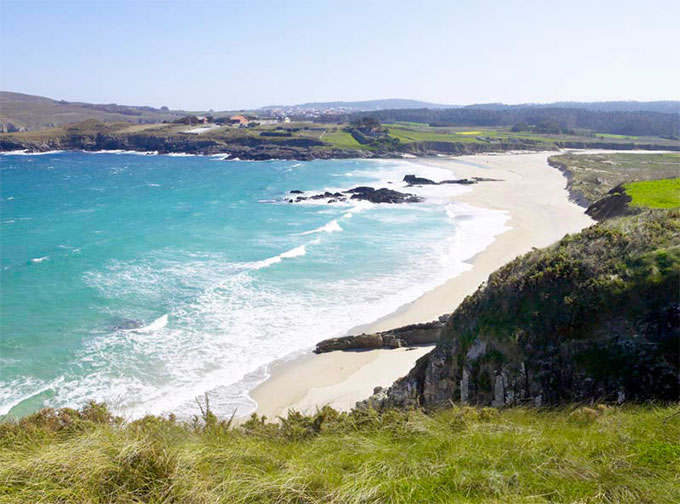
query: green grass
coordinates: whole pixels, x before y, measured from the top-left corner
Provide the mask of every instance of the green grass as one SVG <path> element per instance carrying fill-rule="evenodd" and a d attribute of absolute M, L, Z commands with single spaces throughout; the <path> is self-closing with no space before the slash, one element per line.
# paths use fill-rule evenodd
<path fill-rule="evenodd" d="M 321 141 L 331 144 L 334 148 L 349 149 L 364 149 L 367 147 L 356 141 L 356 139 L 351 134 L 347 132 L 341 127 L 329 127 L 326 131 L 320 138 Z"/>
<path fill-rule="evenodd" d="M 612 139 L 629 139 L 636 140 L 641 138 L 643 137 L 636 136 L 622 135 L 618 134 L 596 133 L 595 136 L 603 138 Z"/>
<path fill-rule="evenodd" d="M 492 409 L 454 408 L 427 415 L 419 410 L 339 414 L 327 408 L 312 418 L 293 414 L 276 426 L 253 420 L 236 429 L 207 415 L 207 424 L 186 425 L 152 416 L 126 425 L 110 418 L 101 406 L 93 405 L 80 412 L 69 410 L 58 412 L 43 411 L 18 423 L 0 425 L 0 502 L 149 503 L 486 503 L 671 503 L 680 500 L 680 419 L 678 406 L 637 406 L 544 410 L 516 408 L 499 411 Z"/>
<path fill-rule="evenodd" d="M 632 198 L 631 205 L 638 207 L 661 208 L 675 208 L 680 207 L 680 178 L 633 182 L 625 185 L 626 193 Z"/>
<path fill-rule="evenodd" d="M 390 136 L 396 138 L 405 143 L 430 141 L 443 142 L 476 142 L 475 138 L 471 138 L 464 136 L 456 136 L 456 134 L 448 131 L 444 128 L 437 128 L 423 127 L 419 128 L 411 127 L 393 126 L 391 125 L 388 127 Z"/>

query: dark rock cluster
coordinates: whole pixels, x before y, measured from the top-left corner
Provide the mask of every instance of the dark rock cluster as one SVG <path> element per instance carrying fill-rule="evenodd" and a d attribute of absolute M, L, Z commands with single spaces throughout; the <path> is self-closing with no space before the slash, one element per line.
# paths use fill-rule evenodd
<path fill-rule="evenodd" d="M 328 200 L 327 203 L 344 202 L 349 199 L 369 201 L 373 203 L 414 203 L 423 201 L 423 199 L 415 195 L 407 193 L 403 193 L 385 188 L 377 189 L 366 186 L 361 186 L 345 191 L 332 193 L 328 191 L 310 196 L 298 196 L 294 199 L 288 199 L 288 203 L 296 203 L 308 200 Z M 301 191 L 293 190 L 290 194 L 301 194 Z"/>
<path fill-rule="evenodd" d="M 438 185 L 453 184 L 470 185 L 485 181 L 501 181 L 498 179 L 487 178 L 481 177 L 477 177 L 458 179 L 449 179 L 438 182 L 436 182 L 426 178 L 418 177 L 414 175 L 406 175 L 403 179 L 409 186 L 420 185 Z"/>

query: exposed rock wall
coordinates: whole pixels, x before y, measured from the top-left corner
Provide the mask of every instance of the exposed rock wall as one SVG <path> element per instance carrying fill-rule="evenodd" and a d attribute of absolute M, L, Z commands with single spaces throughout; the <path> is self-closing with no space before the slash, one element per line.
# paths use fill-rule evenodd
<path fill-rule="evenodd" d="M 630 206 L 629 203 L 633 200 L 625 191 L 624 184 L 619 184 L 608 192 L 604 197 L 589 206 L 585 213 L 594 219 L 600 221 L 611 218 L 626 215 L 638 213 L 642 210 Z"/>
<path fill-rule="evenodd" d="M 559 170 L 564 175 L 567 180 L 567 183 L 566 187 L 569 193 L 569 200 L 582 207 L 587 208 L 592 202 L 585 197 L 581 191 L 573 189 L 573 174 L 565 164 L 557 160 L 553 157 L 549 157 L 547 161 L 549 165 Z"/>

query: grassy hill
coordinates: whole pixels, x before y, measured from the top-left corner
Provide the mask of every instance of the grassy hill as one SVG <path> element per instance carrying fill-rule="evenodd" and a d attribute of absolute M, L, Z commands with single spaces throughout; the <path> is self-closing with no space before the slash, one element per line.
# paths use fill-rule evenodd
<path fill-rule="evenodd" d="M 181 112 L 164 111 L 147 107 L 125 106 L 110 104 L 93 104 L 59 101 L 48 98 L 20 93 L 1 91 L 0 96 L 0 123 L 6 130 L 9 124 L 17 129 L 24 128 L 31 130 L 59 126 L 91 119 L 107 122 L 121 122 L 140 123 L 159 122 L 163 120 L 171 121 L 182 116 Z"/>

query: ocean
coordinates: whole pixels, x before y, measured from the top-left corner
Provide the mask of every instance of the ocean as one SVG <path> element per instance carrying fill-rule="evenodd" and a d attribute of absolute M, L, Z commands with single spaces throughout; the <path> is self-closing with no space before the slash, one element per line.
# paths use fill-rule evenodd
<path fill-rule="evenodd" d="M 199 412 L 195 399 L 209 393 L 211 407 L 219 416 L 246 415 L 257 406 L 247 393 L 267 377 L 269 363 L 310 350 L 318 340 L 345 334 L 352 327 L 378 319 L 472 266 L 467 261 L 490 244 L 506 227 L 507 214 L 456 202 L 454 197 L 471 189 L 460 184 L 406 188 L 402 180 L 406 173 L 441 181 L 456 174 L 408 160 L 229 161 L 219 157 L 141 155 L 134 153 L 56 152 L 36 155 L 0 155 L 0 415 L 21 416 L 43 407 L 79 406 L 90 400 L 105 401 L 115 412 L 129 418 L 172 412 L 186 419 Z M 344 190 L 361 185 L 391 188 L 424 196 L 425 202 L 393 205 L 353 201 L 328 204 L 325 200 L 289 204 L 290 190 L 316 192 Z"/>

